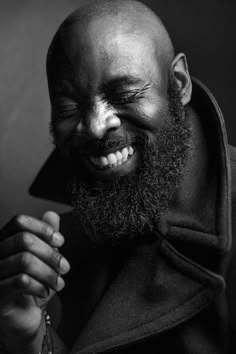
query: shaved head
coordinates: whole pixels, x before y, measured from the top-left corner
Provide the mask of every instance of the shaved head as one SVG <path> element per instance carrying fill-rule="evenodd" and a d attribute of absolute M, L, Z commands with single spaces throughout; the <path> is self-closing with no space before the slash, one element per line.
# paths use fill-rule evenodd
<path fill-rule="evenodd" d="M 67 57 L 68 47 L 68 41 L 70 42 L 72 36 L 77 36 L 77 43 L 72 46 L 80 44 L 84 41 L 88 42 L 88 36 L 84 35 L 90 30 L 90 36 L 96 36 L 104 38 L 104 46 L 109 40 L 109 35 L 114 41 L 114 37 L 124 34 L 129 34 L 136 38 L 143 43 L 145 51 L 145 43 L 149 42 L 159 64 L 165 67 L 167 75 L 174 57 L 174 49 L 169 35 L 161 20 L 154 12 L 141 2 L 130 0 L 98 0 L 85 5 L 76 10 L 65 19 L 58 29 L 49 48 L 47 58 L 47 72 L 49 80 L 49 90 L 50 88 L 50 83 L 54 81 L 52 76 L 57 77 L 59 57 L 61 55 L 63 68 L 65 68 L 66 57 L 63 62 L 63 56 Z M 98 34 L 98 26 L 100 30 Z M 147 49 L 150 54 L 150 49 Z"/>
<path fill-rule="evenodd" d="M 122 31 L 139 34 L 146 33 L 151 37 L 160 55 L 163 50 L 164 56 L 173 61 L 174 52 L 172 43 L 168 33 L 161 20 L 152 10 L 142 3 L 134 0 L 97 0 L 99 1 L 92 2 L 80 8 L 71 14 L 64 22 L 61 28 L 70 24 L 78 22 L 86 26 L 96 19 L 104 21 L 107 17 L 111 32 L 116 28 Z"/>

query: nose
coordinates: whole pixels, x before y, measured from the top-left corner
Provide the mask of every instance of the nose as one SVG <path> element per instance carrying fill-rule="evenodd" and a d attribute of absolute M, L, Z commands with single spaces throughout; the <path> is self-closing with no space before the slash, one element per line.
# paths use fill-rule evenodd
<path fill-rule="evenodd" d="M 77 129 L 77 133 L 95 139 L 102 139 L 109 131 L 114 130 L 120 127 L 121 123 L 120 119 L 115 113 L 105 102 L 97 100 L 93 106 L 85 115 L 78 124 L 76 128 Z"/>

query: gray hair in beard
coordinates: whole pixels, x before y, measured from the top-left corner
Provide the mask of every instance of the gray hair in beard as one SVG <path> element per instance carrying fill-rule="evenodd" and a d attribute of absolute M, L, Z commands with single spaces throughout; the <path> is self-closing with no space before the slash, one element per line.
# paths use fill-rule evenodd
<path fill-rule="evenodd" d="M 137 131 L 136 142 L 142 152 L 142 162 L 135 172 L 126 176 L 116 177 L 110 180 L 98 180 L 92 183 L 76 176 L 72 184 L 72 192 L 74 211 L 77 221 L 85 234 L 95 242 L 102 243 L 116 244 L 127 239 L 129 240 L 151 234 L 158 226 L 161 216 L 165 213 L 179 186 L 189 151 L 191 133 L 185 110 L 182 104 L 180 94 L 174 78 L 169 74 L 169 85 L 168 89 L 169 107 L 165 122 L 156 137 L 155 141 L 151 141 L 145 133 Z"/>

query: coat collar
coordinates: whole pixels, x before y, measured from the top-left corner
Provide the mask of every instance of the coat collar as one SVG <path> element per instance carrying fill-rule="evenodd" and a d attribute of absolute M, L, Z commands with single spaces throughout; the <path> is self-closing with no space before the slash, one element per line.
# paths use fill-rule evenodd
<path fill-rule="evenodd" d="M 212 93 L 197 79 L 193 79 L 193 94 L 191 102 L 194 111 L 191 115 L 197 114 L 197 121 L 200 121 L 201 127 L 201 131 L 195 126 L 194 130 L 200 132 L 192 135 L 196 142 L 195 147 L 185 172 L 183 183 L 172 212 L 165 216 L 162 232 L 167 235 L 171 240 L 176 239 L 183 241 L 182 245 L 190 243 L 194 243 L 194 247 L 201 246 L 206 246 L 207 249 L 214 249 L 222 253 L 228 252 L 231 247 L 231 168 L 229 150 L 226 131 L 222 113 Z M 202 148 L 205 141 L 206 149 Z M 207 154 L 208 151 L 208 157 L 204 160 Z"/>
<path fill-rule="evenodd" d="M 158 239 L 145 244 L 136 245 L 121 267 L 116 277 L 107 285 L 90 318 L 83 328 L 72 350 L 72 354 L 102 353 L 112 350 L 133 345 L 169 330 L 190 319 L 208 306 L 222 289 L 224 285 L 223 279 L 217 274 L 211 272 L 188 259 L 178 252 L 168 242 Z M 82 286 L 78 281 L 78 287 Z"/>
<path fill-rule="evenodd" d="M 137 244 L 132 247 L 115 278 L 106 286 L 106 290 L 98 302 L 95 310 L 80 334 L 72 352 L 74 354 L 99 353 L 140 341 L 174 327 L 194 316 L 207 306 L 224 287 L 224 281 L 222 271 L 222 261 L 231 244 L 231 234 L 230 163 L 226 132 L 221 112 L 214 98 L 207 88 L 197 80 L 193 78 L 193 94 L 191 102 L 193 121 L 195 112 L 200 118 L 206 134 L 205 139 L 210 152 L 208 163 L 214 156 L 214 162 L 208 172 L 207 178 L 209 193 L 205 199 L 207 191 L 205 181 L 202 177 L 200 165 L 204 169 L 204 163 L 200 160 L 193 176 L 191 167 L 186 173 L 184 184 L 169 214 L 164 216 L 160 229 L 149 242 Z M 43 167 L 30 189 L 31 194 L 37 196 L 61 202 L 68 202 L 65 185 L 69 178 L 71 171 L 55 150 Z M 215 213 L 211 214 L 213 205 Z M 61 166 L 67 166 L 63 170 Z M 211 188 L 210 180 L 214 188 Z"/>

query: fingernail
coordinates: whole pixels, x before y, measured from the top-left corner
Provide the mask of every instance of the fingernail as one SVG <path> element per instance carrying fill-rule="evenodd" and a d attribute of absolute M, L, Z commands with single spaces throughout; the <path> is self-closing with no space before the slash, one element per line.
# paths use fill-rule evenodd
<path fill-rule="evenodd" d="M 63 257 L 62 256 L 60 263 L 60 273 L 63 274 L 67 273 L 70 269 L 70 265 L 68 261 Z"/>
<path fill-rule="evenodd" d="M 65 283 L 63 279 L 59 276 L 58 275 L 57 282 L 57 290 L 59 291 L 63 289 L 65 285 Z"/>
<path fill-rule="evenodd" d="M 52 238 L 53 246 L 58 247 L 62 246 L 64 242 L 64 237 L 58 232 L 54 231 L 53 234 Z"/>

